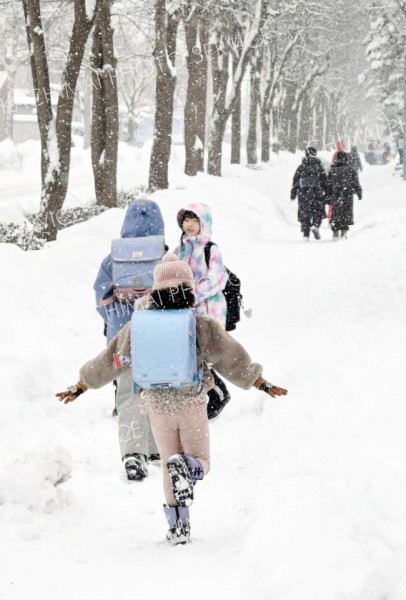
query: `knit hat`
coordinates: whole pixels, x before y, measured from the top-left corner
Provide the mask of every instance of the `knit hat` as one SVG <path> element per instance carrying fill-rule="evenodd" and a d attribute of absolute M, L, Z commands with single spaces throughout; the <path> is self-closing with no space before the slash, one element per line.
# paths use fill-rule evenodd
<path fill-rule="evenodd" d="M 317 151 L 316 148 L 312 147 L 308 147 L 305 151 L 306 158 L 307 157 L 311 156 L 315 156 L 317 155 Z"/>
<path fill-rule="evenodd" d="M 169 252 L 163 256 L 162 262 L 157 265 L 154 270 L 154 283 L 152 289 L 157 290 L 168 288 L 174 288 L 183 285 L 192 289 L 194 289 L 194 280 L 193 273 L 189 266 L 185 261 L 181 260 L 173 253 Z"/>

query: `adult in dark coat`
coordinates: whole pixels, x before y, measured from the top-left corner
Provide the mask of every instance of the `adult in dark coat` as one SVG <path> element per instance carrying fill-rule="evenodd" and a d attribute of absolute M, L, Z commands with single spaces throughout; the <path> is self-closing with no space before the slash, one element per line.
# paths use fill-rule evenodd
<path fill-rule="evenodd" d="M 301 230 L 306 241 L 308 242 L 311 230 L 316 240 L 320 239 L 320 235 L 319 228 L 322 222 L 324 215 L 324 208 L 326 201 L 326 194 L 328 187 L 326 174 L 320 160 L 316 157 L 317 151 L 314 147 L 308 147 L 305 152 L 305 157 L 295 173 L 291 193 L 291 200 L 298 198 L 298 219 L 301 224 Z"/>
<path fill-rule="evenodd" d="M 356 172 L 358 175 L 358 172 L 363 170 L 361 159 L 356 146 L 354 144 L 351 148 L 349 161 L 350 165 Z"/>
<path fill-rule="evenodd" d="M 360 185 L 356 171 L 349 165 L 348 153 L 338 153 L 336 163 L 332 165 L 328 175 L 329 193 L 330 200 L 332 207 L 331 227 L 333 231 L 333 239 L 338 239 L 341 231 L 341 236 L 345 238 L 350 226 L 354 224 L 353 213 L 353 193 L 357 194 L 358 198 L 362 200 L 362 189 Z"/>

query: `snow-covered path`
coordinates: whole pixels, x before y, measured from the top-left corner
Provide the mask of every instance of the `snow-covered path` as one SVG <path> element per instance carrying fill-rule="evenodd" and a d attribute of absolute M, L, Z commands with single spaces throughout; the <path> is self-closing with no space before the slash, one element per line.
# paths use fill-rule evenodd
<path fill-rule="evenodd" d="M 256 391 L 244 392 L 233 387 L 233 399 L 219 419 L 212 423 L 212 470 L 199 487 L 192 511 L 192 545 L 178 549 L 166 546 L 159 467 L 151 466 L 149 478 L 141 484 L 128 484 L 120 468 L 116 422 L 110 416 L 114 397 L 111 388 L 89 393 L 69 407 L 59 405 L 52 395 L 76 378 L 78 366 L 103 347 L 100 321 L 93 308 L 92 284 L 100 259 L 108 252 L 110 239 L 118 234 L 124 212 L 116 210 L 61 232 L 59 241 L 40 252 L 25 254 L 11 246 L 0 246 L 1 270 L 15 295 L 1 298 L 2 329 L 1 362 L 4 371 L 0 433 L 0 600 L 20 600 L 28 596 L 51 600 L 124 597 L 177 598 L 192 594 L 195 598 L 220 597 L 235 600 L 406 600 L 406 458 L 405 447 L 406 409 L 401 389 L 406 327 L 406 280 L 404 255 L 406 223 L 404 184 L 386 167 L 372 167 L 362 174 L 364 199 L 356 204 L 355 223 L 348 240 L 334 243 L 325 223 L 321 241 L 303 244 L 296 219 L 296 204 L 289 201 L 290 180 L 299 158 L 281 154 L 270 168 L 257 171 L 228 165 L 221 180 L 202 175 L 190 181 L 177 170 L 172 189 L 154 195 L 163 209 L 169 245 L 174 248 L 179 234 L 175 220 L 176 210 L 187 201 L 205 201 L 214 208 L 214 240 L 220 244 L 227 265 L 242 277 L 245 305 L 254 309 L 252 318 L 243 320 L 236 334 L 272 381 L 290 389 L 287 398 L 273 400 Z M 50 484 L 71 470 L 70 478 L 56 487 Z"/>

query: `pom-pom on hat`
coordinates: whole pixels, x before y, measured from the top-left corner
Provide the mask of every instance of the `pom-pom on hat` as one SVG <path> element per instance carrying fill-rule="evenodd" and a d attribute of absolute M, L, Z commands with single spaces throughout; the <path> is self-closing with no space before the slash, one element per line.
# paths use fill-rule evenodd
<path fill-rule="evenodd" d="M 189 288 L 194 289 L 194 279 L 192 271 L 189 266 L 185 261 L 181 260 L 173 253 L 169 252 L 163 256 L 162 262 L 157 265 L 154 270 L 154 283 L 152 289 L 157 290 L 168 288 L 174 288 L 182 285 Z"/>

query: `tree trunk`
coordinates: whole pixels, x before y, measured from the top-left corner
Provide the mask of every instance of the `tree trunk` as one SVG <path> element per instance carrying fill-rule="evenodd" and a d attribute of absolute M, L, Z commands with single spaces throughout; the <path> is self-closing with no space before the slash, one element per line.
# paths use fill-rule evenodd
<path fill-rule="evenodd" d="M 6 108 L 5 119 L 5 137 L 13 141 L 13 127 L 14 105 L 14 92 L 16 73 L 16 69 L 7 69 L 7 80 L 6 84 L 7 88 Z"/>
<path fill-rule="evenodd" d="M 222 154 L 222 146 L 227 118 L 224 117 L 214 120 L 211 132 L 208 150 L 208 174 L 216 176 L 221 176 Z"/>
<path fill-rule="evenodd" d="M 190 2 L 186 17 L 185 28 L 185 32 L 187 51 L 187 63 L 188 77 L 186 98 L 184 110 L 184 129 L 185 151 L 185 174 L 192 176 L 197 174 L 199 158 L 203 151 L 203 146 L 204 140 L 200 140 L 197 144 L 197 120 L 198 98 L 200 79 L 200 72 L 201 52 L 198 52 L 197 43 L 203 6 L 196 6 L 195 2 Z"/>
<path fill-rule="evenodd" d="M 23 5 L 26 27 L 27 42 L 30 50 L 30 63 L 36 101 L 38 122 L 41 144 L 41 165 L 42 197 L 44 193 L 45 180 L 48 170 L 49 161 L 48 142 L 48 131 L 53 118 L 51 102 L 51 98 L 48 66 L 45 43 L 42 26 L 42 22 L 40 6 L 40 0 L 23 0 Z"/>
<path fill-rule="evenodd" d="M 319 149 L 325 149 L 326 141 L 325 142 L 324 120 L 325 96 L 322 91 L 318 96 L 315 106 L 315 120 L 314 135 L 316 143 Z"/>
<path fill-rule="evenodd" d="M 198 32 L 200 48 L 200 62 L 197 66 L 198 70 L 197 79 L 197 87 L 198 89 L 196 115 L 196 132 L 200 147 L 197 153 L 197 171 L 204 171 L 204 154 L 206 143 L 206 123 L 207 99 L 208 56 L 207 58 L 209 34 L 209 17 L 207 9 L 202 10 Z"/>
<path fill-rule="evenodd" d="M 169 188 L 168 172 L 171 148 L 174 101 L 174 94 L 176 83 L 175 63 L 176 41 L 178 25 L 179 21 L 177 15 L 169 16 L 167 12 L 165 0 L 156 0 L 155 21 L 156 40 L 153 54 L 157 73 L 156 80 L 154 137 L 150 161 L 149 182 L 149 190 Z"/>
<path fill-rule="evenodd" d="M 292 110 L 290 114 L 289 125 L 288 151 L 296 154 L 298 139 L 298 117 L 299 109 L 297 108 L 296 110 Z"/>
<path fill-rule="evenodd" d="M 311 137 L 310 130 L 311 114 L 310 95 L 308 91 L 306 91 L 303 96 L 301 104 L 300 113 L 300 121 L 298 135 L 298 145 L 301 150 L 304 150 L 309 144 Z"/>
<path fill-rule="evenodd" d="M 93 35 L 92 57 L 93 75 L 93 91 L 92 130 L 91 151 L 97 204 L 109 207 L 116 206 L 117 186 L 118 127 L 118 100 L 116 70 L 117 61 L 114 55 L 113 38 L 113 31 L 111 25 L 110 0 L 102 0 Z"/>
<path fill-rule="evenodd" d="M 261 162 L 269 162 L 270 158 L 270 115 L 269 111 L 265 110 L 261 110 Z"/>
<path fill-rule="evenodd" d="M 83 143 L 83 147 L 86 151 L 91 145 L 92 113 L 92 79 L 92 71 L 90 67 L 86 65 L 85 72 L 85 86 L 83 104 L 84 109 L 83 110 L 84 132 Z"/>
<path fill-rule="evenodd" d="M 221 176 L 222 146 L 225 128 L 231 110 L 227 113 L 226 106 L 226 97 L 227 85 L 229 74 L 229 55 L 227 51 L 225 52 L 219 50 L 219 44 L 211 44 L 211 61 L 212 69 L 213 91 L 214 98 L 213 103 L 213 114 L 208 151 L 208 173 L 217 176 Z"/>
<path fill-rule="evenodd" d="M 250 84 L 250 104 L 249 125 L 247 141 L 247 160 L 248 164 L 257 164 L 258 160 L 257 153 L 257 131 L 258 109 L 260 102 L 260 87 L 262 64 L 262 58 L 261 53 L 257 50 L 255 55 L 251 63 Z"/>
<path fill-rule="evenodd" d="M 241 160 L 241 89 L 239 88 L 236 94 L 235 102 L 231 114 L 231 164 L 240 164 Z M 237 56 L 233 53 L 233 77 L 235 77 L 239 61 Z"/>

